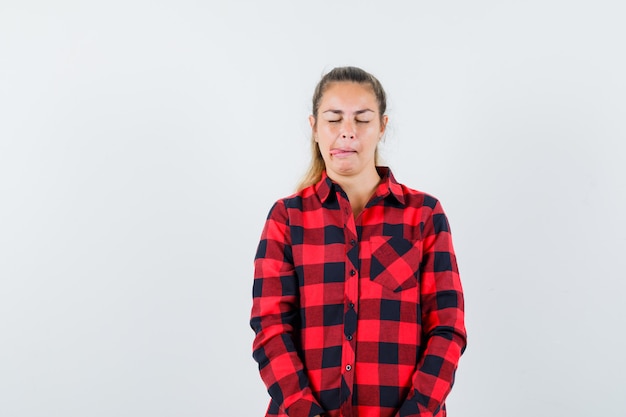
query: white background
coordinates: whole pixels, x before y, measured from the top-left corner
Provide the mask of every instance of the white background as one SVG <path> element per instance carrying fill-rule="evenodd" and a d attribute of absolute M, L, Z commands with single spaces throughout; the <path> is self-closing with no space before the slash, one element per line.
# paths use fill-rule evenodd
<path fill-rule="evenodd" d="M 390 126 L 383 154 L 399 181 L 439 197 L 450 219 L 466 297 L 469 344 L 448 402 L 451 417 L 571 416 L 626 415 L 625 383 L 626 152 L 626 8 L 621 1 L 228 1 L 0 1 L 0 415 L 9 417 L 263 416 L 268 397 L 251 356 L 252 332 L 248 325 L 254 253 L 266 214 L 275 200 L 291 193 L 308 161 L 308 117 L 313 88 L 323 73 L 338 65 L 358 65 L 377 76 L 388 91 Z"/>

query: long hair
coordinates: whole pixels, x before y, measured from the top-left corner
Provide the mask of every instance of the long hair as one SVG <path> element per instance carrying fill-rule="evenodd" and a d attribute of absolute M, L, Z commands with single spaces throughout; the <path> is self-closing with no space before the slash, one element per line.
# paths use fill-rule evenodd
<path fill-rule="evenodd" d="M 312 102 L 312 114 L 317 125 L 319 105 L 323 95 L 331 83 L 336 82 L 352 82 L 369 85 L 372 89 L 375 95 L 382 124 L 386 108 L 386 94 L 379 80 L 371 74 L 357 67 L 348 66 L 346 67 L 336 67 L 322 77 L 314 91 Z M 311 160 L 307 170 L 297 187 L 297 192 L 316 183 L 321 179 L 322 173 L 325 169 L 325 163 L 312 132 L 310 141 L 311 147 Z M 379 163 L 379 154 L 377 149 L 375 155 L 375 159 L 377 166 Z"/>

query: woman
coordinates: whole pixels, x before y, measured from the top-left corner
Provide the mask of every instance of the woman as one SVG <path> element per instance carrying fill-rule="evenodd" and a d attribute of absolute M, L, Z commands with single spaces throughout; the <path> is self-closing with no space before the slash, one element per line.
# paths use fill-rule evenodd
<path fill-rule="evenodd" d="M 397 183 L 389 168 L 377 166 L 378 146 L 387 126 L 385 91 L 375 77 L 358 67 L 334 68 L 322 78 L 314 92 L 311 118 L 313 156 L 310 168 L 296 194 L 276 202 L 269 213 L 256 254 L 251 326 L 255 332 L 253 354 L 272 399 L 266 416 L 317 417 L 371 417 L 446 416 L 444 400 L 450 391 L 459 359 L 466 345 L 463 296 L 447 220 L 439 202 L 431 196 Z"/>

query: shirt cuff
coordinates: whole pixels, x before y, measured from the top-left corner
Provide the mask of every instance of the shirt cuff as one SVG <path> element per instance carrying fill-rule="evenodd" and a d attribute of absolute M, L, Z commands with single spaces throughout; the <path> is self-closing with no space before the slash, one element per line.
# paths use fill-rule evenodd
<path fill-rule="evenodd" d="M 293 403 L 286 411 L 288 416 L 299 417 L 314 417 L 323 414 L 325 410 L 323 409 L 316 403 L 306 399 L 300 399 Z"/>
<path fill-rule="evenodd" d="M 434 414 L 428 409 L 419 402 L 418 399 L 420 397 L 414 389 L 413 395 L 405 400 L 395 417 L 433 417 L 438 415 L 440 409 L 439 406 Z"/>

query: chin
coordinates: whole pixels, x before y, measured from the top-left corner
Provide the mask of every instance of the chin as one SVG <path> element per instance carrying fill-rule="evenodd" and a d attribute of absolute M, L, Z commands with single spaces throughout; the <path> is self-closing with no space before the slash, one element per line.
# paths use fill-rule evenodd
<path fill-rule="evenodd" d="M 352 175 L 353 175 L 358 171 L 353 167 L 341 167 L 333 170 L 338 174 L 345 176 Z"/>

